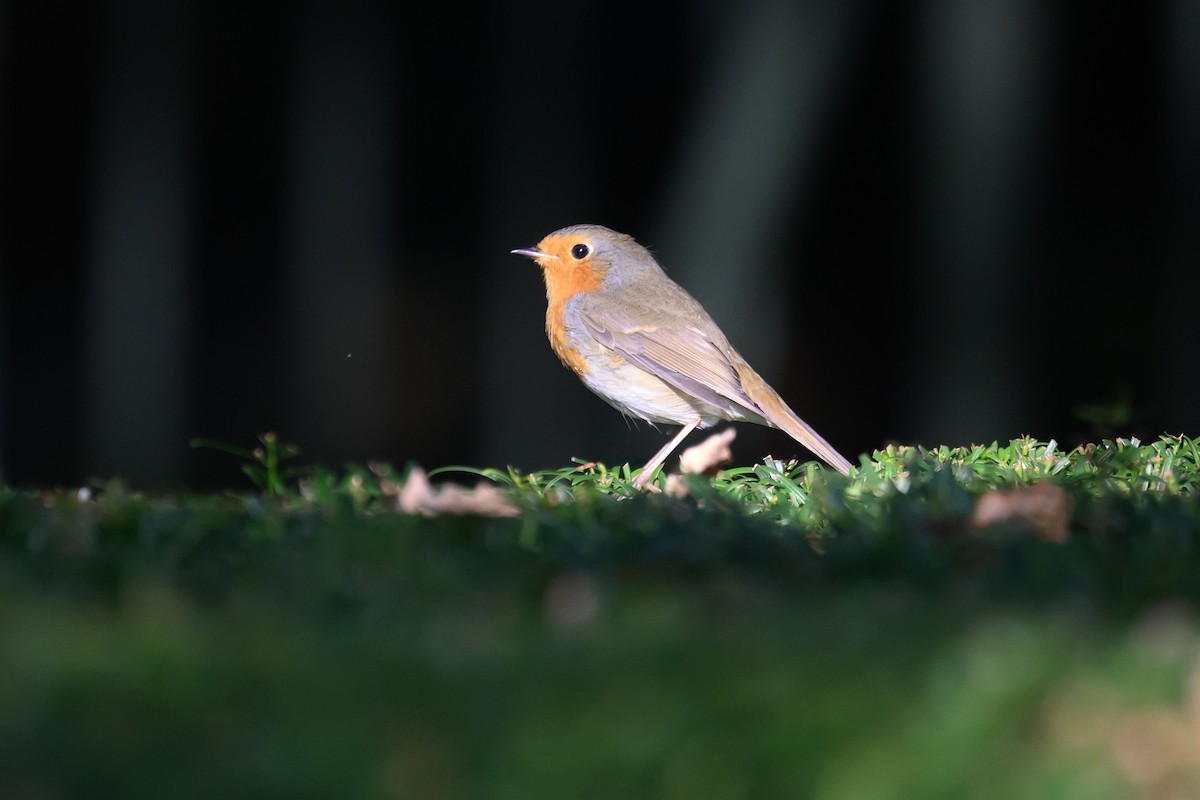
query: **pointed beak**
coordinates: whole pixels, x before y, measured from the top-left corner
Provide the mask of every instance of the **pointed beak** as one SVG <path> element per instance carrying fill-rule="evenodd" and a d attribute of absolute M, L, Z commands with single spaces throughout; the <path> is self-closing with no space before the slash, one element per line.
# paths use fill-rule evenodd
<path fill-rule="evenodd" d="M 538 261 L 542 259 L 554 257 L 535 246 L 529 248 L 515 249 L 510 252 L 513 254 L 523 256 Z"/>

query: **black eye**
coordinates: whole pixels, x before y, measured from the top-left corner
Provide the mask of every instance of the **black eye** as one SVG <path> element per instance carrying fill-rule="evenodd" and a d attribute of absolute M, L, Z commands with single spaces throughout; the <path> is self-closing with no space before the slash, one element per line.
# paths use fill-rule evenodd
<path fill-rule="evenodd" d="M 586 244 L 581 243 L 574 245 L 571 249 L 571 256 L 577 260 L 581 260 L 585 258 L 589 255 L 590 251 L 589 247 Z"/>

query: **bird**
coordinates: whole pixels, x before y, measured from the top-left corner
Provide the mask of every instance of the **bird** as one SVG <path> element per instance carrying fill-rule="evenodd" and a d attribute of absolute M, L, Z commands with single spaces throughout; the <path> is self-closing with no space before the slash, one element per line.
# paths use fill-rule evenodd
<path fill-rule="evenodd" d="M 750 422 L 783 430 L 837 471 L 848 476 L 852 465 L 783 401 L 777 392 L 741 357 L 699 302 L 669 277 L 651 253 L 632 237 L 600 225 L 580 224 L 553 231 L 532 247 L 515 249 L 510 253 L 530 258 L 541 267 L 547 294 L 546 333 L 555 355 L 593 392 L 627 416 L 654 424 L 681 425 L 679 432 L 651 458 L 633 480 L 634 488 L 643 489 L 656 471 L 690 432 L 726 421 Z"/>

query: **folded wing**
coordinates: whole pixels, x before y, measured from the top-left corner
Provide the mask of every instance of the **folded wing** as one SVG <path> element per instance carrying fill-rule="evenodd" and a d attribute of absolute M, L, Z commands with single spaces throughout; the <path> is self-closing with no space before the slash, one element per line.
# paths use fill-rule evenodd
<path fill-rule="evenodd" d="M 638 325 L 589 309 L 581 312 L 580 318 L 586 330 L 601 345 L 620 354 L 625 360 L 658 377 L 675 388 L 712 406 L 725 418 L 770 424 L 762 409 L 744 391 L 737 371 L 728 356 L 700 330 L 690 325 Z"/>
<path fill-rule="evenodd" d="M 655 325 L 637 324 L 631 318 L 654 318 L 654 314 L 638 313 L 636 302 L 609 303 L 595 302 L 580 305 L 578 312 L 584 328 L 599 344 L 619 354 L 627 361 L 656 376 L 680 391 L 704 402 L 723 418 L 753 422 L 782 429 L 844 475 L 852 465 L 809 425 L 796 415 L 778 395 L 733 349 L 721 336 L 717 343 L 694 323 L 699 322 L 714 330 L 716 326 L 694 300 L 680 290 L 685 299 L 683 314 Z"/>

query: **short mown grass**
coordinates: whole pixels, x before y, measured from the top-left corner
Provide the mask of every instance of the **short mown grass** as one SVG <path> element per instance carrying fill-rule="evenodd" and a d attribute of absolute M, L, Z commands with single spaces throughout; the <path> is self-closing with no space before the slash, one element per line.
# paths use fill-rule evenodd
<path fill-rule="evenodd" d="M 1195 614 L 1200 595 L 1200 440 L 1107 441 L 1071 450 L 1031 439 L 967 448 L 888 448 L 863 459 L 851 480 L 809 463 L 771 461 L 683 479 L 684 492 L 635 493 L 629 468 L 584 463 L 546 472 L 453 468 L 430 472 L 435 482 L 496 484 L 513 516 L 404 514 L 396 510 L 414 468 L 383 465 L 293 468 L 295 451 L 267 436 L 256 450 L 229 448 L 257 488 L 242 493 L 146 495 L 114 481 L 85 488 L 0 493 L 0 797 L 678 798 L 1157 797 L 1200 795 L 1200 633 Z"/>

